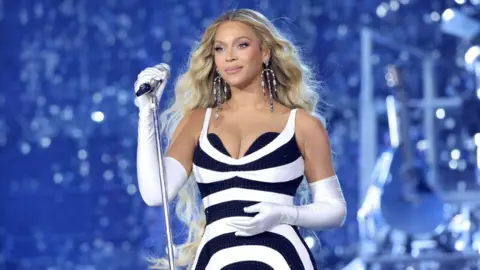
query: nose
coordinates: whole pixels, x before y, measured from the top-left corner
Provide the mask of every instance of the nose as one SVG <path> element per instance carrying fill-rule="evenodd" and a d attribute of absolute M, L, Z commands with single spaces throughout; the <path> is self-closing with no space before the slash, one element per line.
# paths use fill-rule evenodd
<path fill-rule="evenodd" d="M 229 50 L 226 58 L 226 62 L 231 62 L 237 59 L 237 58 L 232 55 L 233 54 L 233 50 Z"/>

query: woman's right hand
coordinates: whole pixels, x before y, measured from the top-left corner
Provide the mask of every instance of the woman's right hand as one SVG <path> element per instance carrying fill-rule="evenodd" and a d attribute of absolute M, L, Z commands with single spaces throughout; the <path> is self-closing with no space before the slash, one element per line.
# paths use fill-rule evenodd
<path fill-rule="evenodd" d="M 145 83 L 152 83 L 156 80 L 164 80 L 164 82 L 158 85 L 156 90 L 136 98 L 136 102 L 138 107 L 140 111 L 148 111 L 152 109 L 152 96 L 154 92 L 158 102 L 160 98 L 166 85 L 167 71 L 161 70 L 157 68 L 153 67 L 148 67 L 143 70 L 137 75 L 137 79 L 134 84 L 135 93 L 137 93 L 142 85 Z"/>

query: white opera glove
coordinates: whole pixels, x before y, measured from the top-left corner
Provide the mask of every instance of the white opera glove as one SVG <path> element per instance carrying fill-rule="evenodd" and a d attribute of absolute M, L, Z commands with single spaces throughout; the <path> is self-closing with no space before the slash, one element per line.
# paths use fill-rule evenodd
<path fill-rule="evenodd" d="M 163 203 L 159 173 L 158 161 L 154 167 L 150 167 L 138 164 L 137 165 L 137 171 L 139 188 L 140 194 L 144 202 L 149 206 L 161 206 Z M 165 181 L 167 197 L 168 202 L 172 201 L 186 182 L 188 178 L 187 172 L 181 163 L 172 157 L 165 157 L 163 160 L 165 171 Z M 141 158 L 137 158 L 138 163 L 145 161 L 150 165 L 154 166 L 153 160 L 147 160 L 149 157 Z"/>
<path fill-rule="evenodd" d="M 237 229 L 236 236 L 251 236 L 265 232 L 280 224 L 293 224 L 294 220 L 296 217 L 296 206 L 283 205 L 274 203 L 262 202 L 251 206 L 244 208 L 245 213 L 252 213 L 259 212 L 253 217 L 237 217 L 228 221 L 229 225 L 234 227 Z M 290 212 L 295 213 L 293 216 L 289 215 Z"/>
<path fill-rule="evenodd" d="M 137 175 L 140 194 L 145 203 L 150 206 L 158 206 L 163 204 L 159 172 L 158 153 L 157 155 L 156 137 L 152 106 L 152 94 L 148 93 L 136 98 L 137 104 L 139 108 L 138 135 L 137 156 Z M 162 157 L 165 171 L 165 182 L 168 201 L 173 200 L 186 182 L 188 178 L 187 172 L 180 162 L 171 157 Z M 147 68 L 140 72 L 135 83 L 135 92 L 137 92 L 142 84 L 154 80 L 165 79 L 166 71 L 162 71 L 156 68 Z M 154 91 L 158 101 L 165 86 L 164 82 Z"/>
<path fill-rule="evenodd" d="M 258 203 L 244 209 L 245 213 L 259 213 L 253 217 L 240 217 L 230 220 L 229 224 L 237 229 L 236 236 L 251 236 L 265 232 L 280 224 L 289 224 L 312 229 L 323 230 L 339 227 L 343 225 L 346 215 L 346 203 L 336 175 L 319 181 L 308 184 L 312 194 L 312 198 L 313 202 L 311 204 L 298 206 L 292 205 L 286 205 L 264 202 Z"/>
<path fill-rule="evenodd" d="M 154 67 L 148 67 L 143 70 L 137 75 L 137 79 L 134 84 L 135 93 L 137 93 L 142 85 L 145 83 L 149 83 L 153 84 L 154 81 L 165 80 L 168 75 L 168 71 L 159 69 Z M 157 84 L 157 89 L 151 93 L 148 93 L 136 98 L 136 103 L 139 109 L 140 118 L 149 117 L 151 114 L 153 106 L 152 105 L 152 93 L 154 93 L 156 97 L 157 101 L 159 101 L 165 87 L 167 83 Z"/>

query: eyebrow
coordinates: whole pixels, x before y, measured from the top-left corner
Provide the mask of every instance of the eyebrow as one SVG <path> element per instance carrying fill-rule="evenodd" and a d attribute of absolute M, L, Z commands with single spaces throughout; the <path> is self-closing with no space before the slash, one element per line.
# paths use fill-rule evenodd
<path fill-rule="evenodd" d="M 233 40 L 236 41 L 243 38 L 247 39 L 251 41 L 251 40 L 250 38 L 245 36 L 240 36 L 242 37 L 238 37 Z M 219 43 L 224 44 L 226 43 L 218 40 L 215 40 L 215 43 Z"/>

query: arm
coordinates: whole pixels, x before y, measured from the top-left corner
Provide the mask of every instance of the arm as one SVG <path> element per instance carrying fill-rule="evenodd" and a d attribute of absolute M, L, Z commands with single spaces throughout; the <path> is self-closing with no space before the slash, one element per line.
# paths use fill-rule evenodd
<path fill-rule="evenodd" d="M 327 229 L 339 227 L 343 225 L 346 215 L 346 203 L 333 166 L 330 144 L 328 139 L 328 135 L 321 121 L 313 116 L 302 110 L 298 110 L 297 115 L 297 140 L 305 162 L 305 175 L 309 183 L 309 187 L 312 193 L 313 202 L 308 205 L 298 206 L 290 210 L 287 220 L 291 220 L 292 224 L 308 228 L 323 229 Z"/>
<path fill-rule="evenodd" d="M 308 114 L 302 110 L 298 110 L 296 120 L 296 138 L 305 163 L 305 175 L 309 183 L 309 187 L 312 193 L 313 202 L 311 204 L 299 206 L 291 205 L 285 205 L 263 202 L 255 204 L 244 209 L 246 213 L 259 213 L 252 218 L 246 218 L 242 217 L 229 221 L 229 224 L 238 230 L 235 234 L 238 236 L 252 236 L 263 232 L 279 224 L 287 224 L 316 229 L 323 230 L 339 227 L 343 225 L 346 214 L 346 203 L 336 175 L 333 166 L 330 147 L 326 131 L 320 120 Z"/>
<path fill-rule="evenodd" d="M 192 165 L 193 154 L 196 143 L 196 135 L 199 121 L 195 121 L 199 114 L 198 112 L 191 112 L 182 119 L 172 135 L 171 144 L 163 159 L 165 171 L 165 179 L 167 190 L 168 201 L 173 200 L 186 182 L 191 171 Z M 161 188 L 159 175 L 159 171 L 154 124 L 152 114 L 143 112 L 139 113 L 138 134 L 137 161 L 137 172 L 140 194 L 145 203 L 150 206 L 159 206 L 163 204 L 161 193 Z"/>

